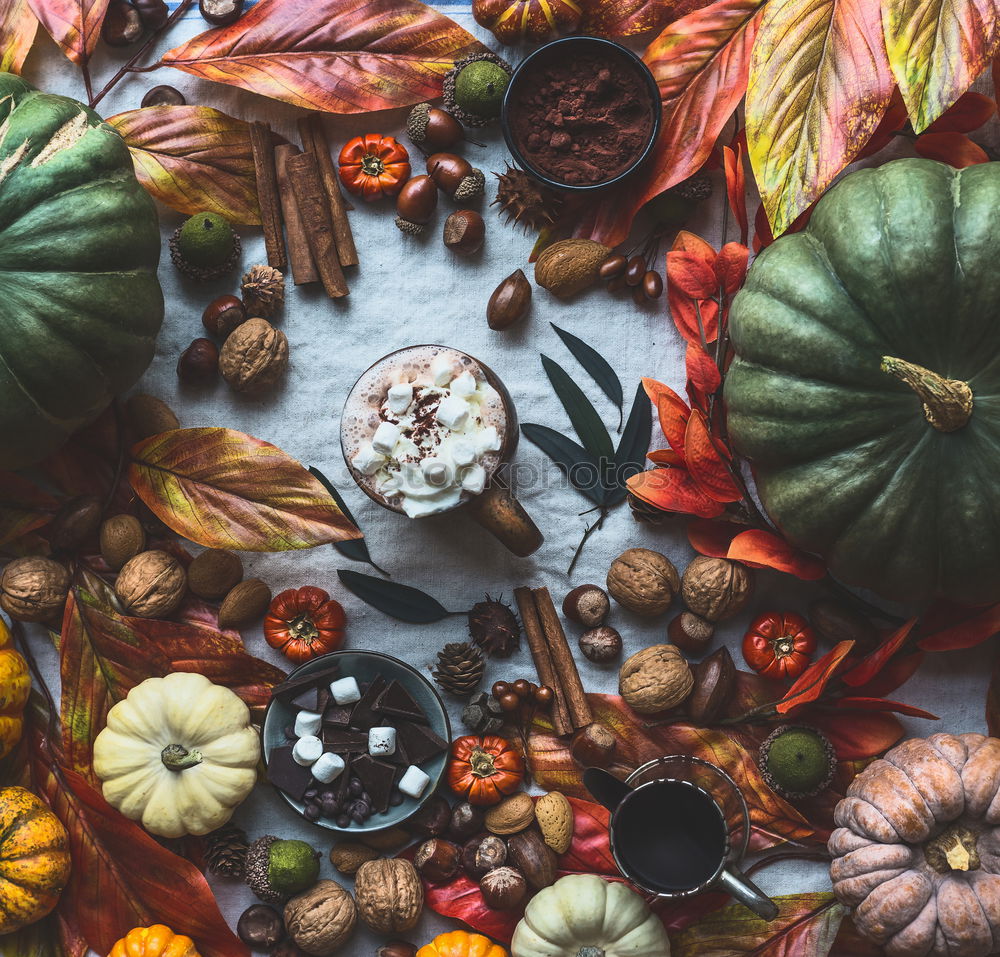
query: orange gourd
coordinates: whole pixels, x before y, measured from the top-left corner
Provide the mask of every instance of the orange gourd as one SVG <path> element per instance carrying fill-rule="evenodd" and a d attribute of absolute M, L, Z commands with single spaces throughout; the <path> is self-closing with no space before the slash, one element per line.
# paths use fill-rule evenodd
<path fill-rule="evenodd" d="M 524 776 L 524 763 L 513 744 L 502 737 L 491 735 L 480 736 L 468 735 L 457 738 L 452 744 L 446 772 L 448 783 L 453 792 L 475 806 L 491 806 L 520 789 Z"/>
<path fill-rule="evenodd" d="M 134 928 L 124 937 L 115 943 L 108 957 L 200 957 L 191 938 L 176 934 L 167 926 L 160 924 Z"/>
<path fill-rule="evenodd" d="M 504 948 L 482 935 L 462 930 L 456 930 L 439 935 L 435 939 L 418 950 L 416 957 L 508 957 L 508 953 Z"/>
<path fill-rule="evenodd" d="M 0 935 L 10 933 L 41 919 L 53 910 L 69 876 L 71 864 L 68 836 L 63 824 L 39 797 L 22 787 L 13 786 L 0 789 Z"/>
<path fill-rule="evenodd" d="M 30 677 L 25 659 L 13 646 L 11 634 L 5 622 L 0 617 L 0 759 L 8 754 L 20 740 L 23 730 L 23 713 L 30 690 Z"/>

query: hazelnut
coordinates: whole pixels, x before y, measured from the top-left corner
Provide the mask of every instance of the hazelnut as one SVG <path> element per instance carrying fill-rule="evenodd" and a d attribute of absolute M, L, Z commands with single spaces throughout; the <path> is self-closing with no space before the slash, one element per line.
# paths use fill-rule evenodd
<path fill-rule="evenodd" d="M 450 113 L 440 108 L 434 107 L 427 103 L 421 103 L 413 107 L 407 119 L 407 133 L 413 141 L 423 148 L 431 151 L 448 150 L 457 146 L 465 140 L 464 129 L 459 121 Z"/>
<path fill-rule="evenodd" d="M 723 558 L 698 556 L 689 563 L 683 575 L 681 585 L 681 596 L 690 611 L 709 622 L 714 622 L 733 617 L 745 607 L 751 595 L 753 581 L 750 569 L 739 563 Z"/>
<path fill-rule="evenodd" d="M 451 839 L 461 842 L 466 841 L 483 831 L 485 827 L 485 815 L 483 810 L 466 802 L 460 802 L 452 808 L 448 831 L 448 835 Z"/>
<path fill-rule="evenodd" d="M 498 331 L 505 329 L 522 319 L 527 312 L 531 301 L 531 285 L 521 269 L 517 269 L 500 283 L 491 295 L 487 305 L 486 315 L 489 328 Z"/>
<path fill-rule="evenodd" d="M 146 618 L 166 618 L 178 608 L 184 598 L 186 590 L 186 573 L 177 560 L 168 553 L 158 550 L 143 551 L 131 559 L 123 566 L 115 583 L 115 592 L 128 614 Z"/>
<path fill-rule="evenodd" d="M 544 841 L 538 830 L 531 829 L 511 836 L 508 840 L 508 854 L 510 861 L 524 876 L 529 886 L 536 890 L 540 890 L 553 884 L 556 879 L 557 855 Z"/>
<path fill-rule="evenodd" d="M 618 631 L 608 626 L 604 625 L 584 632 L 579 638 L 579 647 L 587 659 L 596 663 L 607 663 L 616 659 L 621 655 L 623 644 L 621 636 Z"/>
<path fill-rule="evenodd" d="M 270 588 L 260 579 L 248 579 L 239 583 L 227 594 L 219 608 L 218 623 L 220 628 L 229 629 L 248 626 L 263 617 L 271 602 L 272 596 Z"/>
<path fill-rule="evenodd" d="M 54 518 L 48 537 L 52 548 L 57 551 L 72 551 L 82 546 L 93 537 L 101 522 L 102 504 L 95 495 L 81 495 L 71 499 L 62 506 Z"/>
<path fill-rule="evenodd" d="M 237 934 L 242 941 L 254 950 L 268 951 L 282 940 L 285 935 L 285 930 L 282 915 L 266 904 L 254 904 L 247 908 L 238 919 Z"/>
<path fill-rule="evenodd" d="M 228 594 L 243 577 L 243 565 L 241 559 L 233 552 L 222 549 L 207 549 L 193 559 L 187 570 L 189 589 L 198 597 L 209 600 L 218 600 Z"/>
<path fill-rule="evenodd" d="M 482 248 L 485 236 L 485 223 L 482 216 L 477 211 L 464 209 L 453 212 L 449 215 L 444 224 L 443 237 L 444 244 L 452 251 L 462 255 L 471 255 L 477 252 Z"/>
<path fill-rule="evenodd" d="M 425 226 L 433 216 L 438 201 L 438 187 L 430 176 L 422 174 L 410 178 L 403 186 L 396 200 L 397 217 L 395 221 L 398 228 L 405 233 L 419 236 L 425 232 Z"/>
<path fill-rule="evenodd" d="M 453 153 L 440 152 L 429 155 L 426 162 L 427 171 L 439 188 L 455 201 L 462 201 L 475 198 L 483 194 L 485 186 L 485 178 L 481 170 L 476 169 L 464 158 Z"/>
<path fill-rule="evenodd" d="M 27 622 L 55 622 L 61 614 L 70 587 L 70 577 L 68 571 L 56 561 L 42 557 L 20 557 L 8 563 L 0 576 L 0 607 L 14 619 Z"/>
<path fill-rule="evenodd" d="M 607 576 L 607 587 L 611 597 L 628 610 L 645 617 L 656 617 L 668 609 L 680 586 L 680 578 L 674 565 L 668 558 L 660 553 L 645 548 L 633 548 L 624 552 L 612 563 Z"/>
<path fill-rule="evenodd" d="M 418 949 L 415 945 L 403 940 L 390 940 L 379 947 L 375 954 L 375 957 L 416 957 Z"/>
<path fill-rule="evenodd" d="M 597 585 L 585 584 L 572 589 L 565 597 L 562 606 L 564 617 L 587 628 L 596 628 L 605 621 L 610 611 L 610 603 L 607 593 Z"/>
<path fill-rule="evenodd" d="M 148 90 L 141 100 L 141 108 L 157 106 L 181 106 L 186 104 L 186 99 L 180 92 L 170 85 L 157 85 Z"/>
<path fill-rule="evenodd" d="M 107 518 L 101 526 L 99 538 L 101 555 L 111 569 L 118 570 L 129 560 L 145 549 L 146 534 L 139 520 L 133 515 L 121 514 Z"/>
<path fill-rule="evenodd" d="M 330 862 L 338 872 L 345 875 L 353 875 L 363 863 L 379 858 L 380 854 L 377 850 L 355 841 L 341 841 L 334 844 L 329 853 Z"/>
<path fill-rule="evenodd" d="M 709 724 L 719 716 L 728 702 L 735 686 L 736 676 L 736 668 L 728 649 L 724 645 L 711 655 L 692 667 L 694 682 L 692 691 L 686 702 L 686 711 L 693 721 L 700 724 Z"/>
<path fill-rule="evenodd" d="M 414 865 L 423 878 L 434 883 L 443 883 L 448 881 L 456 875 L 461 865 L 461 851 L 457 845 L 449 841 L 438 838 L 432 838 L 420 845 L 414 857 Z"/>
<path fill-rule="evenodd" d="M 179 358 L 176 369 L 177 375 L 183 381 L 191 384 L 200 385 L 207 384 L 213 381 L 217 376 L 219 367 L 219 350 L 215 343 L 206 338 L 195 338 Z"/>
<path fill-rule="evenodd" d="M 202 318 L 203 325 L 209 334 L 221 339 L 226 339 L 233 330 L 247 320 L 248 316 L 246 309 L 241 299 L 232 295 L 222 295 L 213 300 L 204 310 Z"/>
<path fill-rule="evenodd" d="M 231 24 L 237 21 L 243 12 L 244 0 L 199 0 L 199 10 L 203 19 L 215 26 L 223 26 Z"/>
<path fill-rule="evenodd" d="M 668 626 L 668 636 L 671 642 L 692 656 L 699 657 L 703 654 L 714 634 L 714 626 L 708 621 L 689 611 L 685 611 L 673 619 Z"/>
<path fill-rule="evenodd" d="M 451 817 L 451 809 L 446 799 L 440 795 L 434 795 L 412 816 L 406 822 L 407 828 L 426 837 L 442 837 L 448 830 Z"/>
<path fill-rule="evenodd" d="M 181 427 L 177 416 L 162 400 L 147 394 L 137 393 L 129 398 L 125 404 L 126 417 L 137 439 L 142 439 Z"/>
<path fill-rule="evenodd" d="M 484 901 L 490 909 L 510 911 L 519 909 L 527 898 L 528 886 L 523 873 L 512 867 L 505 866 L 496 868 L 484 875 L 480 882 L 480 890 Z"/>
<path fill-rule="evenodd" d="M 350 893 L 338 884 L 329 880 L 320 880 L 311 888 L 291 898 L 285 906 L 283 916 L 287 931 L 298 947 L 316 957 L 326 957 L 336 952 L 353 934 L 356 926 L 358 911 Z"/>
<path fill-rule="evenodd" d="M 137 41 L 143 36 L 144 30 L 139 11 L 128 0 L 113 0 L 107 7 L 101 29 L 101 37 L 107 45 L 115 47 L 127 46 Z"/>
<path fill-rule="evenodd" d="M 263 318 L 251 318 L 233 330 L 223 345 L 220 357 L 220 368 L 226 381 L 235 391 L 253 393 L 263 391 L 274 386 L 284 373 L 288 363 L 288 345 L 286 336 Z"/>
<path fill-rule="evenodd" d="M 652 714 L 675 707 L 686 699 L 693 686 L 693 677 L 688 663 L 678 648 L 670 644 L 661 644 L 646 648 L 632 656 L 622 665 L 619 678 L 619 694 L 632 710 L 640 714 Z"/>
<path fill-rule="evenodd" d="M 579 764 L 584 767 L 592 767 L 607 768 L 612 762 L 616 748 L 616 739 L 613 733 L 602 725 L 594 723 L 581 728 L 573 737 L 570 747 L 571 756 Z"/>

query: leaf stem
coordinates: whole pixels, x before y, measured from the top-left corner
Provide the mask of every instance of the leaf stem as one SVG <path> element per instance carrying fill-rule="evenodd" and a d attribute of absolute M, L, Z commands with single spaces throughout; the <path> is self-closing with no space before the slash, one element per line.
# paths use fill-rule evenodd
<path fill-rule="evenodd" d="M 567 575 L 571 575 L 575 567 L 585 545 L 590 536 L 596 531 L 600 530 L 609 513 L 607 506 L 602 505 L 600 518 L 594 523 L 586 527 L 585 531 L 575 551 L 570 564 L 567 570 Z"/>
<path fill-rule="evenodd" d="M 93 93 L 92 79 L 88 62 L 83 62 L 81 66 L 81 71 L 87 97 L 89 103 L 92 99 Z"/>

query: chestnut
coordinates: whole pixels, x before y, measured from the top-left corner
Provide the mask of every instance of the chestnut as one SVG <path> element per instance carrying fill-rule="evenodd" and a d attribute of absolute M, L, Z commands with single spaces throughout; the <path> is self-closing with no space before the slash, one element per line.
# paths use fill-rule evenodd
<path fill-rule="evenodd" d="M 254 904 L 247 908 L 238 919 L 237 934 L 243 943 L 255 950 L 268 951 L 280 942 L 286 935 L 282 915 L 272 907 L 264 904 Z"/>
<path fill-rule="evenodd" d="M 231 295 L 222 295 L 211 301 L 203 312 L 202 321 L 203 325 L 210 334 L 221 339 L 226 339 L 233 330 L 247 320 L 248 316 L 244 303 L 238 297 Z"/>
<path fill-rule="evenodd" d="M 574 622 L 589 628 L 596 628 L 604 622 L 610 611 L 610 600 L 605 590 L 594 584 L 584 584 L 573 589 L 565 596 L 562 607 L 564 616 Z"/>
<path fill-rule="evenodd" d="M 451 809 L 445 798 L 440 795 L 435 795 L 405 823 L 408 829 L 426 837 L 442 837 L 448 830 L 451 818 Z"/>
<path fill-rule="evenodd" d="M 448 829 L 448 837 L 455 841 L 464 842 L 485 830 L 485 815 L 483 811 L 467 802 L 460 802 L 451 809 L 451 817 Z"/>
<path fill-rule="evenodd" d="M 526 899 L 528 892 L 528 885 L 523 874 L 514 867 L 503 866 L 495 869 L 484 875 L 480 882 L 480 890 L 484 901 L 490 909 L 510 911 L 519 909 Z"/>
<path fill-rule="evenodd" d="M 186 104 L 186 99 L 180 92 L 170 85 L 158 85 L 148 90 L 141 100 L 141 107 L 160 106 L 180 106 Z"/>
<path fill-rule="evenodd" d="M 484 874 L 505 864 L 507 859 L 507 843 L 498 835 L 490 834 L 482 839 L 476 850 L 474 861 L 475 870 L 479 874 Z"/>
<path fill-rule="evenodd" d="M 418 948 L 414 945 L 406 941 L 400 940 L 390 940 L 380 946 L 376 952 L 374 957 L 416 957 Z"/>
<path fill-rule="evenodd" d="M 616 748 L 616 739 L 613 733 L 602 725 L 594 723 L 584 727 L 577 732 L 573 738 L 570 747 L 571 756 L 579 764 L 584 767 L 592 767 L 607 768 L 612 762 Z"/>
<path fill-rule="evenodd" d="M 199 10 L 202 16 L 206 21 L 215 26 L 224 26 L 236 22 L 242 14 L 245 0 L 199 0 Z"/>
<path fill-rule="evenodd" d="M 617 630 L 607 625 L 590 629 L 582 634 L 579 639 L 579 646 L 582 652 L 588 660 L 600 664 L 608 663 L 620 657 L 623 645 L 621 636 Z"/>
<path fill-rule="evenodd" d="M 219 365 L 219 350 L 215 343 L 205 338 L 196 338 L 179 357 L 176 370 L 179 378 L 186 382 L 193 384 L 206 384 L 217 377 Z"/>
<path fill-rule="evenodd" d="M 142 21 L 138 10 L 127 0 L 112 0 L 107 8 L 101 29 L 101 37 L 107 45 L 115 47 L 127 46 L 139 40 L 144 32 Z"/>
<path fill-rule="evenodd" d="M 165 0 L 131 0 L 139 13 L 144 29 L 152 31 L 157 30 L 164 26 L 169 17 L 169 11 Z"/>
<path fill-rule="evenodd" d="M 434 883 L 442 883 L 448 881 L 457 874 L 462 862 L 460 848 L 450 841 L 438 838 L 433 838 L 420 845 L 415 854 L 413 862 L 415 867 L 422 877 Z"/>
<path fill-rule="evenodd" d="M 485 237 L 485 223 L 482 216 L 474 210 L 463 209 L 454 212 L 449 215 L 444 224 L 443 237 L 444 244 L 451 250 L 462 255 L 471 255 L 477 252 L 482 248 Z"/>
<path fill-rule="evenodd" d="M 395 223 L 401 231 L 414 235 L 421 235 L 425 231 L 425 227 L 432 217 L 437 206 L 438 194 L 438 187 L 430 175 L 422 174 L 410 178 L 404 185 L 397 197 L 397 215 Z"/>
<path fill-rule="evenodd" d="M 714 627 L 712 623 L 689 611 L 685 611 L 673 619 L 668 626 L 667 632 L 671 643 L 692 656 L 702 656 L 714 634 Z"/>

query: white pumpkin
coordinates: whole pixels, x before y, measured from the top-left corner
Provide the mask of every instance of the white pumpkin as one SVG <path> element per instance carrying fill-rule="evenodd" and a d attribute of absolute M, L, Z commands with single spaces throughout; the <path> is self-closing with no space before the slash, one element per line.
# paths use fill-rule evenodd
<path fill-rule="evenodd" d="M 247 797 L 256 780 L 260 749 L 259 736 L 252 726 L 249 709 L 235 693 L 199 674 L 179 672 L 143 681 L 109 711 L 107 723 L 94 742 L 93 768 L 102 782 L 104 798 L 128 818 L 140 821 L 148 832 L 165 837 L 206 834 L 227 822 L 238 805 Z"/>
<path fill-rule="evenodd" d="M 528 904 L 523 918 L 516 927 L 511 947 L 513 957 L 670 957 L 670 943 L 662 922 L 651 911 L 642 897 L 624 884 L 610 882 L 593 875 L 568 875 L 539 892 Z"/>

